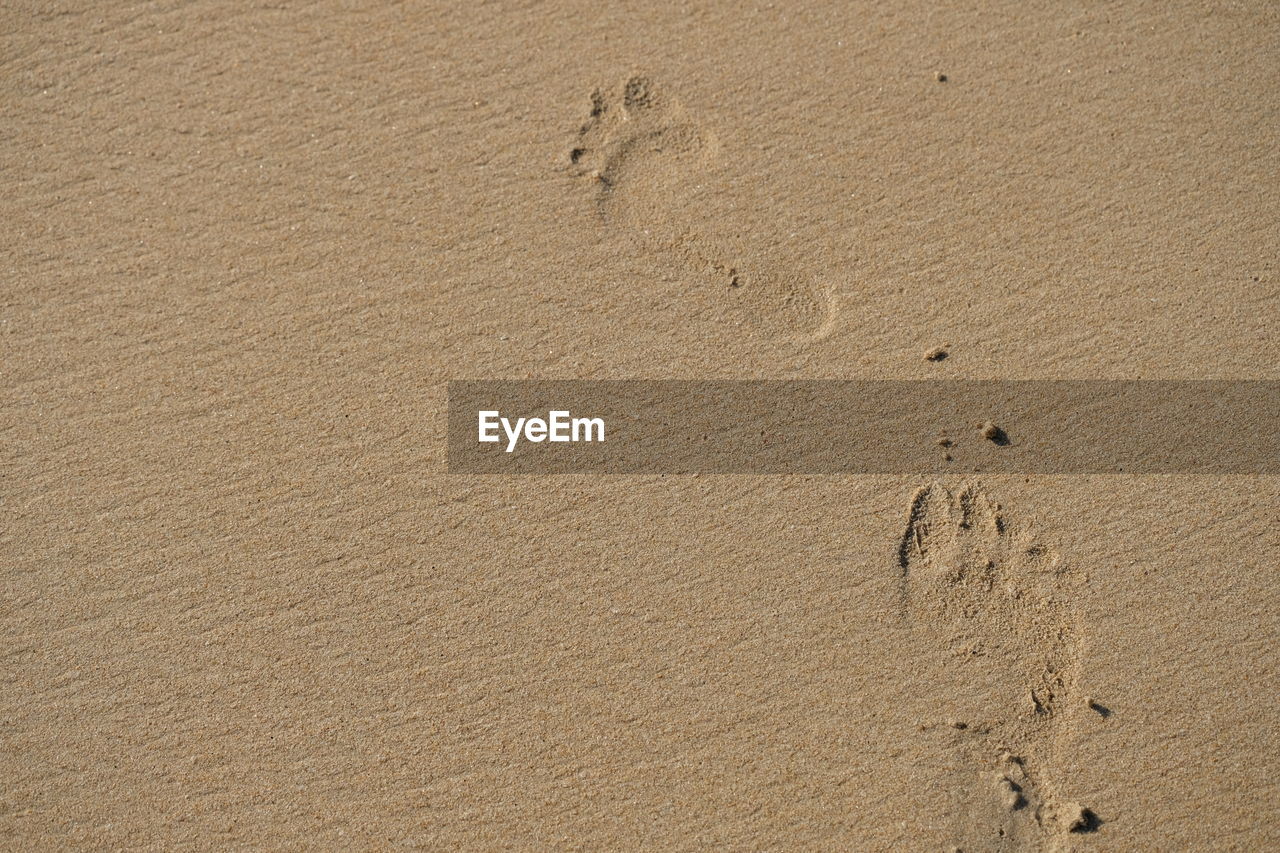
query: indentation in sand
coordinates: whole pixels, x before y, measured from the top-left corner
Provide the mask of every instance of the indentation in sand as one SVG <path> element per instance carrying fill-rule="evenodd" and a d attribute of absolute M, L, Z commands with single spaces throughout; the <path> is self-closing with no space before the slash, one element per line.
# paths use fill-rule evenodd
<path fill-rule="evenodd" d="M 624 228 L 642 249 L 662 253 L 682 268 L 697 275 L 716 298 L 767 332 L 812 336 L 826 324 L 830 311 L 828 295 L 802 272 L 782 265 L 736 261 L 731 252 L 715 243 L 686 211 L 689 191 L 702 171 L 714 161 L 721 147 L 716 136 L 649 77 L 634 74 L 611 91 L 597 90 L 590 96 L 590 109 L 568 154 L 573 169 L 592 184 L 598 213 L 607 226 Z"/>
<path fill-rule="evenodd" d="M 955 752 L 954 805 L 962 818 L 955 828 L 956 842 L 963 850 L 1035 850 L 1056 848 L 1067 831 L 1081 831 L 1080 807 L 1061 799 L 1054 761 L 1070 734 L 1063 710 L 1076 692 L 1080 665 L 1079 626 L 1071 600 L 1080 580 L 1054 549 L 1040 542 L 975 484 L 954 492 L 937 484 L 918 490 L 912 500 L 896 557 L 900 576 L 900 613 L 913 629 L 926 633 L 958 681 L 969 686 L 966 704 L 961 708 L 939 708 L 945 723 L 921 726 L 946 738 Z"/>

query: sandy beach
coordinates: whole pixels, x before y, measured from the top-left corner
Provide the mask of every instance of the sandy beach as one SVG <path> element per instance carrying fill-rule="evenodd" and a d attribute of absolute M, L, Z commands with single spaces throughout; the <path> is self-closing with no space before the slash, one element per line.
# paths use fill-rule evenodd
<path fill-rule="evenodd" d="M 16 2 L 0 11 L 0 460 L 0 661 L 0 848 L 11 850 L 450 850 L 1257 851 L 1280 848 L 1280 477 L 1237 474 L 978 474 L 955 466 L 917 473 L 469 475 L 448 469 L 448 382 L 461 379 L 1280 380 L 1280 7 L 1267 3 L 650 3 L 64 2 Z"/>

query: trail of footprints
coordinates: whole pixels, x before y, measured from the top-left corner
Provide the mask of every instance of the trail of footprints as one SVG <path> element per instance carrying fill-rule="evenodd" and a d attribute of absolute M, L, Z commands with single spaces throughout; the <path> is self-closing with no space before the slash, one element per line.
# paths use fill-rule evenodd
<path fill-rule="evenodd" d="M 945 639 L 944 653 L 958 683 L 970 686 L 969 703 L 954 716 L 929 726 L 953 746 L 959 769 L 952 781 L 959 821 L 953 828 L 958 851 L 1059 849 L 1069 833 L 1093 831 L 1099 821 L 1091 811 L 1062 799 L 1053 778 L 1055 756 L 1064 742 L 1063 711 L 1075 698 L 1080 663 L 1077 622 L 1071 608 L 1071 592 L 1078 579 L 1056 553 L 1013 524 L 1001 508 L 973 484 L 956 493 L 936 483 L 915 493 L 898 550 L 901 614 L 913 627 Z"/>
<path fill-rule="evenodd" d="M 806 336 L 819 332 L 829 317 L 827 295 L 803 274 L 783 266 L 766 262 L 737 262 L 701 230 L 688 210 L 692 189 L 721 149 L 718 138 L 648 77 L 636 75 L 611 90 L 596 90 L 591 94 L 589 112 L 568 155 L 573 171 L 591 185 L 598 214 L 606 225 L 625 229 L 640 248 L 661 254 L 696 279 L 717 307 L 723 307 L 767 332 Z"/>
<path fill-rule="evenodd" d="M 951 718 L 935 726 L 953 746 L 961 768 L 954 782 L 960 820 L 954 828 L 958 851 L 1054 849 L 1067 833 L 1094 830 L 1099 822 L 1093 812 L 1061 799 L 1053 780 L 1053 760 L 1062 738 L 1062 708 L 1074 698 L 1080 662 L 1076 622 L 1069 599 L 1077 578 L 1053 551 L 1014 526 L 999 506 L 972 484 L 955 493 L 937 483 L 915 493 L 898 550 L 901 616 L 924 630 L 947 637 L 948 664 L 972 672 L 984 713 L 976 718 Z M 699 277 L 710 291 L 767 331 L 811 335 L 826 323 L 831 309 L 823 292 L 805 277 L 769 265 L 737 263 L 700 231 L 685 205 L 700 173 L 713 163 L 721 147 L 716 137 L 648 77 L 634 75 L 613 90 L 596 90 L 568 158 L 575 173 L 591 186 L 597 211 L 606 226 L 624 228 L 640 248 L 660 253 Z"/>

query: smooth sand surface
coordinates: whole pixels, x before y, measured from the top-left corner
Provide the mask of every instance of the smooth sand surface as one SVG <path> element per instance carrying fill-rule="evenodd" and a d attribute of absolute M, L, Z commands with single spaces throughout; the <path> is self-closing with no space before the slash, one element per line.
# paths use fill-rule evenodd
<path fill-rule="evenodd" d="M 1275 478 L 1194 476 L 464 477 L 444 471 L 445 381 L 456 378 L 1279 378 L 1280 14 L 1273 3 L 643 3 L 628 11 L 597 2 L 503 3 L 19 3 L 0 10 L 0 504 L 1 846 L 7 849 L 868 850 L 1261 850 L 1279 847 L 1280 485 Z"/>

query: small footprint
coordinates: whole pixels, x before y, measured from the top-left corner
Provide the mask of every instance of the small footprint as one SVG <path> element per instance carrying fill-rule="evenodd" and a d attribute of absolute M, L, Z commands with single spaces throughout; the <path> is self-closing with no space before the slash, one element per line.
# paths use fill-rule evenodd
<path fill-rule="evenodd" d="M 1055 552 L 1019 528 L 978 486 L 970 485 L 955 493 L 936 483 L 914 494 L 897 554 L 901 615 L 914 628 L 928 633 L 946 659 L 945 668 L 967 687 L 965 707 L 948 709 L 944 721 L 924 726 L 945 736 L 958 759 L 953 780 L 958 812 L 966 817 L 955 829 L 957 843 L 963 850 L 1039 850 L 1059 847 L 1066 832 L 1079 830 L 1078 807 L 1062 798 L 1053 775 L 1055 758 L 1069 733 L 1064 729 L 1063 710 L 1075 695 L 1080 664 L 1077 621 L 1070 600 L 1078 580 Z"/>
<path fill-rule="evenodd" d="M 826 326 L 831 311 L 827 294 L 801 272 L 766 260 L 736 260 L 698 228 L 696 217 L 689 212 L 691 189 L 720 151 L 719 140 L 678 102 L 646 76 L 634 75 L 613 90 L 592 92 L 589 113 L 568 156 L 573 171 L 591 183 L 598 214 L 608 226 L 622 228 L 645 250 L 658 252 L 699 277 L 716 306 L 722 306 L 768 332 L 804 336 L 816 335 Z"/>

